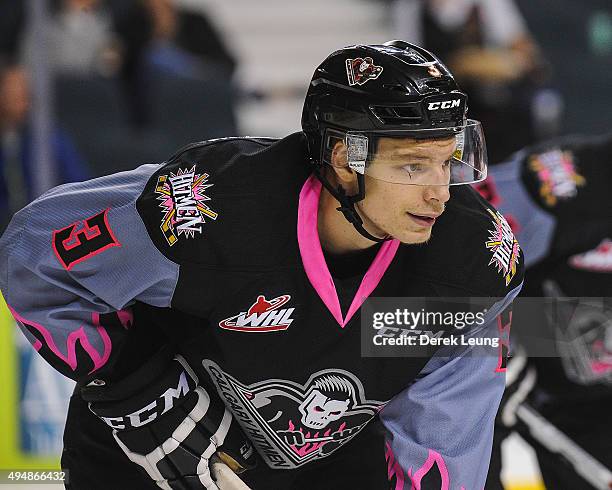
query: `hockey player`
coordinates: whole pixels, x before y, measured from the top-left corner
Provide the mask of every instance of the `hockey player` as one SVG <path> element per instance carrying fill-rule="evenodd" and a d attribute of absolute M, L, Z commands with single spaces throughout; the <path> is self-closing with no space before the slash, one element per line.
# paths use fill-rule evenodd
<path fill-rule="evenodd" d="M 368 297 L 485 297 L 489 302 L 482 327 L 471 330 L 472 335 L 509 328 L 509 308 L 522 283 L 522 255 L 505 219 L 467 184 L 486 177 L 486 150 L 479 122 L 466 119 L 466 99 L 446 67 L 430 52 L 399 40 L 380 45 L 356 45 L 334 52 L 316 69 L 305 100 L 302 131 L 282 139 L 230 138 L 188 145 L 165 162 L 53 189 L 17 214 L 1 240 L 1 290 L 21 330 L 51 365 L 78 382 L 67 417 L 62 465 L 70 474 L 70 489 L 138 488 L 193 489 L 224 487 L 209 471 L 210 458 L 220 458 L 253 489 L 419 488 L 424 489 L 480 489 L 486 479 L 495 413 L 504 388 L 504 345 L 489 355 L 479 355 L 473 346 L 446 347 L 425 356 L 361 357 L 362 335 L 367 341 L 368 319 L 361 317 L 361 306 Z"/>
<path fill-rule="evenodd" d="M 612 169 L 608 163 L 612 150 L 612 135 L 596 137 L 567 137 L 539 144 L 519 152 L 506 162 L 491 167 L 487 180 L 476 186 L 507 218 L 524 247 L 527 270 L 525 287 L 520 296 L 554 298 L 558 305 L 555 316 L 546 315 L 544 308 L 534 309 L 518 305 L 513 311 L 519 340 L 524 328 L 546 324 L 544 334 L 554 347 L 550 353 L 534 352 L 528 336 L 522 335 L 524 345 L 509 363 L 509 385 L 498 420 L 491 470 L 486 489 L 502 488 L 499 476 L 501 465 L 501 441 L 514 429 L 535 448 L 546 489 L 608 489 L 612 483 L 612 413 L 609 409 L 612 399 L 612 222 L 612 201 L 607 198 L 607 188 L 612 180 Z M 521 351 L 531 356 L 527 362 Z"/>

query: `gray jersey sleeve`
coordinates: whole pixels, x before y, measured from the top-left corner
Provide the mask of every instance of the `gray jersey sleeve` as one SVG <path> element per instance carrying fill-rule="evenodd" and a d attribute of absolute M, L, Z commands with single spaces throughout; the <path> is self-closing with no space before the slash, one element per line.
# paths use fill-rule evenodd
<path fill-rule="evenodd" d="M 82 380 L 111 365 L 120 355 L 133 322 L 132 305 L 137 301 L 159 307 L 169 307 L 178 277 L 179 267 L 161 254 L 151 241 L 136 208 L 136 202 L 149 178 L 160 166 L 154 164 L 80 183 L 66 184 L 52 189 L 16 214 L 0 240 L 0 289 L 18 325 L 37 351 L 55 368 L 72 379 Z"/>
<path fill-rule="evenodd" d="M 524 253 L 526 267 L 530 267 L 543 259 L 549 254 L 555 231 L 556 219 L 551 213 L 547 212 L 533 200 L 526 190 L 521 180 L 521 173 L 523 165 L 523 161 L 526 157 L 523 151 L 512 156 L 508 162 L 490 167 L 490 185 L 495 187 L 496 199 L 493 203 L 511 225 Z"/>
<path fill-rule="evenodd" d="M 500 351 L 487 352 L 475 347 L 447 347 L 428 362 L 415 383 L 392 399 L 381 412 L 380 418 L 388 433 L 385 452 L 390 481 L 395 483 L 394 489 L 418 488 L 424 490 L 463 490 L 484 488 L 490 459 L 493 437 L 494 422 L 505 384 L 505 355 L 507 350 L 511 316 L 509 306 L 520 290 L 520 284 L 487 312 L 485 324 L 480 330 L 479 337 L 500 338 Z"/>

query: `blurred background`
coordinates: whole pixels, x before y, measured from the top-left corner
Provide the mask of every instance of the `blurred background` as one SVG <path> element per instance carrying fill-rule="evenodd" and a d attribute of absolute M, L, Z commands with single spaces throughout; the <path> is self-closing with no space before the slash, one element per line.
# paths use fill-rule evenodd
<path fill-rule="evenodd" d="M 314 68 L 334 49 L 354 43 L 381 43 L 394 38 L 412 41 L 431 49 L 447 63 L 469 95 L 470 116 L 484 122 L 491 163 L 501 163 L 517 150 L 544 139 L 575 132 L 595 134 L 610 132 L 612 98 L 612 4 L 607 0 L 307 0 L 0 0 L 0 230 L 17 210 L 50 187 L 136 167 L 142 163 L 162 161 L 188 142 L 235 135 L 282 136 L 300 129 L 301 104 Z M 55 467 L 61 447 L 61 435 L 71 385 L 45 365 L 19 335 L 4 307 L 0 330 L 0 468 Z M 505 441 L 503 478 L 508 488 L 542 488 L 537 465 L 528 446 L 515 435 Z"/>

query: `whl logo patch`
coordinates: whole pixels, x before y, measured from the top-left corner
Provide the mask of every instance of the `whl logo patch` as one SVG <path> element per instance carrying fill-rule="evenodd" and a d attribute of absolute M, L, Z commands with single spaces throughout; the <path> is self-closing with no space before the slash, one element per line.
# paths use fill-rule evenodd
<path fill-rule="evenodd" d="M 279 331 L 286 330 L 294 320 L 290 317 L 296 308 L 280 308 L 291 300 L 291 295 L 282 295 L 267 301 L 264 295 L 259 295 L 256 301 L 251 305 L 249 309 L 219 322 L 219 327 L 228 330 L 244 332 L 260 332 Z"/>

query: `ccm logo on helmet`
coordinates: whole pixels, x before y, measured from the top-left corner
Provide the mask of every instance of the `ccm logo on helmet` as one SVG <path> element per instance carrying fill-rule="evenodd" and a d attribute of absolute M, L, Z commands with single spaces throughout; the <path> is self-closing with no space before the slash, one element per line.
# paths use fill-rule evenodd
<path fill-rule="evenodd" d="M 460 105 L 461 100 L 459 99 L 454 99 L 456 100 L 451 100 L 435 102 L 432 102 L 428 104 L 428 110 L 432 111 L 442 109 L 449 109 L 459 107 Z"/>

